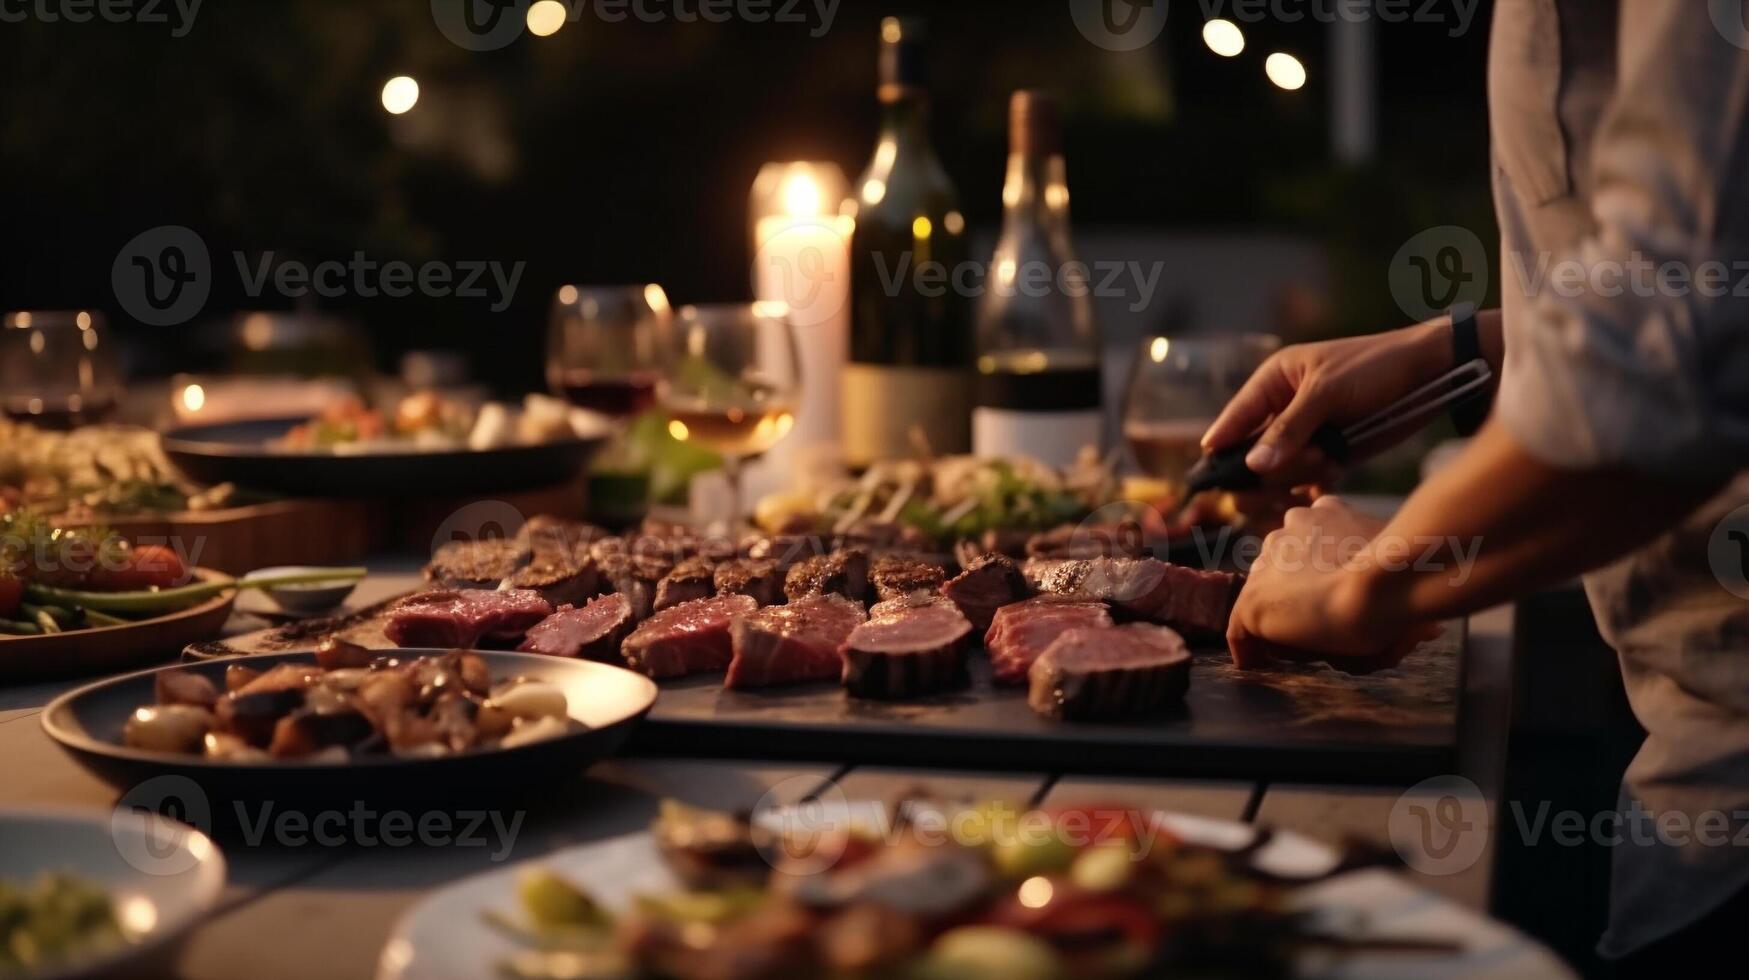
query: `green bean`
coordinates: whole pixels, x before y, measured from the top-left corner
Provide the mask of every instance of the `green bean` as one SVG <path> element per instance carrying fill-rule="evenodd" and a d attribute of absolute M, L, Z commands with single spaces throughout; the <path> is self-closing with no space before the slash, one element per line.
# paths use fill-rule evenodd
<path fill-rule="evenodd" d="M 101 627 L 123 625 L 128 625 L 132 621 L 97 610 L 87 609 L 84 611 L 87 622 L 93 627 Z"/>
<path fill-rule="evenodd" d="M 20 605 L 20 611 L 29 616 L 36 618 L 46 614 L 61 628 L 83 626 L 88 618 L 83 608 L 35 604 L 26 602 Z"/>
<path fill-rule="evenodd" d="M 178 610 L 235 589 L 259 589 L 284 585 L 355 581 L 366 575 L 366 569 L 353 567 L 261 577 L 253 579 L 198 583 L 174 588 L 110 593 L 56 588 L 35 583 L 26 583 L 26 594 L 41 604 L 85 607 L 88 612 L 93 610 L 114 613 L 158 614 Z"/>
<path fill-rule="evenodd" d="M 36 636 L 42 633 L 41 627 L 32 622 L 24 622 L 5 619 L 0 619 L 0 635 L 25 636 Z"/>

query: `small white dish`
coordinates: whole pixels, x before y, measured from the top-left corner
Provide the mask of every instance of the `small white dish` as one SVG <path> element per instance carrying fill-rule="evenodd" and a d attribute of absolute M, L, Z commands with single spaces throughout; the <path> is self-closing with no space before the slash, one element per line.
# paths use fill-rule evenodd
<path fill-rule="evenodd" d="M 345 602 L 357 585 L 356 579 L 336 582 L 298 585 L 271 586 L 262 590 L 272 602 L 285 612 L 303 615 L 326 612 L 337 608 Z M 319 566 L 279 566 L 254 570 L 244 576 L 243 581 L 270 576 L 323 572 L 331 569 Z"/>
<path fill-rule="evenodd" d="M 66 872 L 103 889 L 109 895 L 125 942 L 14 975 L 20 980 L 71 980 L 75 978 L 130 977 L 151 974 L 146 965 L 168 956 L 176 943 L 209 914 L 220 898 L 225 882 L 225 861 L 218 847 L 197 829 L 142 811 L 121 808 L 112 812 L 41 809 L 0 809 L 0 879 L 23 884 L 44 873 Z"/>

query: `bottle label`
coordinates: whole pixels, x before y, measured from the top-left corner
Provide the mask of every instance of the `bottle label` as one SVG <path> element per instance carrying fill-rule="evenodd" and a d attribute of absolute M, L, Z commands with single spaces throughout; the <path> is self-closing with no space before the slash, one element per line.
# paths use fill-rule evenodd
<path fill-rule="evenodd" d="M 915 427 L 927 440 L 930 452 L 939 455 L 967 452 L 970 442 L 971 379 L 966 371 L 949 368 L 883 365 L 851 362 L 844 367 L 841 389 L 844 454 L 852 466 L 864 466 L 882 460 L 916 457 L 918 449 L 909 435 Z"/>
<path fill-rule="evenodd" d="M 972 414 L 974 453 L 980 457 L 1015 455 L 1029 456 L 1058 467 L 1065 467 L 1073 463 L 1083 447 L 1092 446 L 1096 449 L 1101 445 L 1101 413 L 1097 410 L 1058 412 L 1015 411 L 979 406 Z"/>

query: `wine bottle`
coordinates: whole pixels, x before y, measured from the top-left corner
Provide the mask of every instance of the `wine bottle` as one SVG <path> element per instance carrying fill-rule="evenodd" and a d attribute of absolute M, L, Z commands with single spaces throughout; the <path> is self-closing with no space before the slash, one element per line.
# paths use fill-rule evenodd
<path fill-rule="evenodd" d="M 881 460 L 915 455 L 919 435 L 933 454 L 962 453 L 969 449 L 971 342 L 969 300 L 952 287 L 950 273 L 966 261 L 965 226 L 954 188 L 929 143 L 922 28 L 916 21 L 888 18 L 882 21 L 878 93 L 882 114 L 881 132 L 871 162 L 855 186 L 855 222 L 851 243 L 852 322 L 850 351 L 841 386 L 844 453 L 849 464 L 860 467 Z"/>
<path fill-rule="evenodd" d="M 1087 269 L 1075 260 L 1070 233 L 1067 188 L 1057 109 L 1050 97 L 1037 91 L 1017 91 L 1010 105 L 1010 150 L 1003 193 L 1004 219 L 976 314 L 977 378 L 973 428 L 974 451 L 981 456 L 1027 454 L 1058 466 L 1069 465 L 1084 446 L 1099 447 L 1101 440 L 1100 351 Z"/>

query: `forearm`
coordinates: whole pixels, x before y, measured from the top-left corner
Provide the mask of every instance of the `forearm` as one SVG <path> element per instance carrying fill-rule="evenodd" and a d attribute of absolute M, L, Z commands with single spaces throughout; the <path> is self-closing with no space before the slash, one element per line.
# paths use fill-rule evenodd
<path fill-rule="evenodd" d="M 1352 564 L 1336 599 L 1352 621 L 1396 627 L 1474 612 L 1599 566 L 1651 540 L 1717 492 L 1719 484 L 1671 484 L 1628 470 L 1571 471 L 1553 468 L 1528 455 L 1498 421 L 1490 421 L 1451 465 L 1426 482 Z"/>

